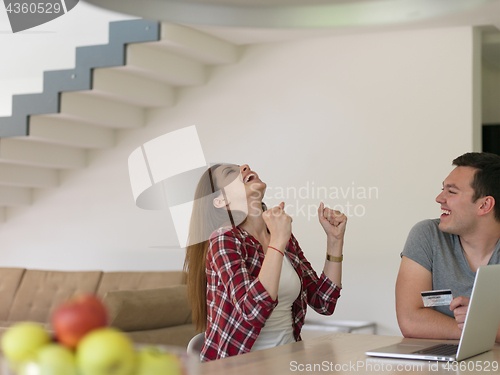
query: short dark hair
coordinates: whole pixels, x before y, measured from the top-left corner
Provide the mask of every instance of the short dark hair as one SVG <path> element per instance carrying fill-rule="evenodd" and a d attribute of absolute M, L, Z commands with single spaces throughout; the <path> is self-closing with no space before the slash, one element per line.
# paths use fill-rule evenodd
<path fill-rule="evenodd" d="M 453 165 L 458 167 L 462 166 L 471 167 L 477 169 L 472 182 L 471 185 L 474 191 L 473 202 L 477 201 L 477 199 L 487 196 L 491 196 L 495 199 L 494 214 L 496 220 L 500 223 L 500 156 L 492 153 L 475 152 L 471 152 L 462 155 L 453 160 Z"/>

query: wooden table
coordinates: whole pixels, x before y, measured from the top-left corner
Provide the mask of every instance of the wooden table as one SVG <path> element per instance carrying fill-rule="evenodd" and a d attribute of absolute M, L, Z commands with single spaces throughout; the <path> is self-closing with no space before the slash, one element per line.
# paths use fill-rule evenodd
<path fill-rule="evenodd" d="M 449 374 L 476 373 L 495 374 L 500 372 L 498 368 L 500 361 L 500 345 L 496 344 L 493 350 L 457 363 L 435 362 L 411 360 L 401 360 L 370 357 L 365 356 L 365 351 L 407 340 L 401 337 L 368 335 L 344 333 L 335 333 L 278 347 L 200 364 L 197 368 L 197 375 L 220 375 L 224 374 L 237 375 L 274 375 L 300 373 L 305 374 L 334 372 L 340 374 L 364 374 L 368 373 L 379 374 L 399 373 L 416 374 Z M 489 361 L 489 372 L 484 370 Z M 479 371 L 480 365 L 483 370 Z M 497 368 L 495 372 L 493 365 Z M 458 341 L 449 341 L 455 343 Z"/>

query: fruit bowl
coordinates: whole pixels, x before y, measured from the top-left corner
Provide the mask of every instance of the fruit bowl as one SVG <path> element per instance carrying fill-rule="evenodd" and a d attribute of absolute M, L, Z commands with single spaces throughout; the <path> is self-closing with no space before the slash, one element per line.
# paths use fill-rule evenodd
<path fill-rule="evenodd" d="M 97 296 L 89 294 L 81 294 L 60 305 L 53 311 L 50 322 L 54 332 L 50 332 L 38 322 L 18 322 L 10 327 L 1 337 L 0 344 L 2 352 L 0 375 L 194 375 L 199 359 L 188 355 L 185 349 L 173 346 L 135 344 L 124 331 L 108 326 L 108 312 L 106 306 Z"/>
<path fill-rule="evenodd" d="M 141 362 L 148 362 L 147 368 L 143 368 L 143 372 L 140 372 L 140 375 L 147 373 L 147 375 L 196 375 L 199 359 L 195 356 L 188 354 L 184 348 L 175 346 L 144 344 L 135 344 L 134 346 L 137 357 L 141 356 Z M 81 375 L 77 368 L 76 373 L 70 371 L 49 369 L 43 370 L 38 362 L 28 361 L 20 364 L 16 372 L 13 370 L 3 355 L 0 355 L 0 375 Z M 170 368 L 170 371 L 165 371 L 165 367 L 161 365 L 160 354 L 165 354 L 178 361 L 179 366 L 176 366 L 175 361 Z M 138 375 L 138 369 L 126 375 Z"/>

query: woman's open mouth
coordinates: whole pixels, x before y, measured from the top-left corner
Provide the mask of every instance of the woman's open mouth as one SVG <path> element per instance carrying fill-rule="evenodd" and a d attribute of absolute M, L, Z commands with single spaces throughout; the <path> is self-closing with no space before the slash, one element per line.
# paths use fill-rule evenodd
<path fill-rule="evenodd" d="M 248 174 L 245 178 L 244 181 L 245 184 L 251 181 L 256 178 L 256 175 L 253 173 Z"/>

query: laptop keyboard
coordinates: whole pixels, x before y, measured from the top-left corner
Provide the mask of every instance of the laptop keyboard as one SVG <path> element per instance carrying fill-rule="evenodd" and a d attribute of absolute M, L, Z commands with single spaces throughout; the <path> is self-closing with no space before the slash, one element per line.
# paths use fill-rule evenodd
<path fill-rule="evenodd" d="M 458 345 L 450 344 L 438 344 L 438 345 L 430 347 L 417 351 L 413 352 L 413 354 L 425 354 L 444 355 L 444 356 L 448 355 L 452 355 L 456 354 L 458 349 Z"/>

